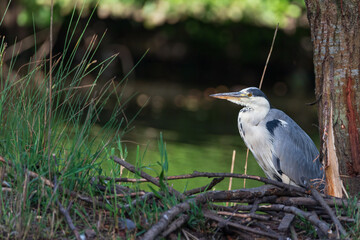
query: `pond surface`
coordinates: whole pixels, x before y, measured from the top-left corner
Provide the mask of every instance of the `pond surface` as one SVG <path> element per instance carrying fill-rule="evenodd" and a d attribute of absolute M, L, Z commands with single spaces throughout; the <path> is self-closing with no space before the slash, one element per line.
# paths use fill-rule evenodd
<path fill-rule="evenodd" d="M 207 96 L 213 91 L 222 92 L 230 90 L 223 86 L 211 89 L 188 89 L 177 86 L 145 85 L 140 85 L 135 87 L 141 92 L 134 100 L 140 105 L 146 103 L 141 113 L 136 119 L 133 125 L 134 129 L 123 138 L 123 144 L 127 147 L 129 155 L 126 160 L 134 164 L 137 158 L 137 150 L 139 146 L 142 165 L 149 166 L 145 171 L 156 177 L 160 170 L 157 163 L 161 159 L 158 145 L 161 133 L 166 144 L 169 167 L 167 176 L 189 174 L 194 171 L 219 173 L 224 172 L 230 172 L 233 152 L 236 151 L 234 173 L 244 173 L 246 154 L 246 148 L 238 132 L 237 125 L 237 117 L 240 107 L 226 101 L 214 100 Z M 274 106 L 285 111 L 311 136 L 315 138 L 314 142 L 318 145 L 317 129 L 313 125 L 316 121 L 316 107 L 307 107 L 304 103 L 311 102 L 313 98 L 296 95 L 292 96 L 281 96 L 271 95 L 271 90 L 269 98 Z M 204 186 L 212 180 L 204 177 L 184 180 L 176 180 L 169 182 L 179 191 Z M 247 174 L 252 175 L 265 176 L 250 151 L 248 161 Z M 232 189 L 243 188 L 244 179 L 233 179 Z M 218 190 L 228 189 L 229 179 L 225 179 L 214 188 Z M 247 180 L 246 187 L 255 187 L 263 184 L 259 182 Z"/>

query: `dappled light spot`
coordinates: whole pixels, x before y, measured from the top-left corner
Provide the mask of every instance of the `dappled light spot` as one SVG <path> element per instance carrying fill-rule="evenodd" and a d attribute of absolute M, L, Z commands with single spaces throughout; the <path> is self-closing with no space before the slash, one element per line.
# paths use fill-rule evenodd
<path fill-rule="evenodd" d="M 208 95 L 214 94 L 216 93 L 216 89 L 211 87 L 212 88 L 206 88 L 203 93 L 203 95 L 205 99 L 205 100 L 209 101 L 213 101 L 215 99 L 211 97 Z"/>
<path fill-rule="evenodd" d="M 155 128 L 148 127 L 144 132 L 145 138 L 148 139 L 153 139 L 157 137 L 158 137 L 158 129 L 153 129 Z"/>
<path fill-rule="evenodd" d="M 104 19 L 109 17 L 111 13 L 110 8 L 108 8 L 100 6 L 99 8 L 98 6 L 98 9 L 97 14 L 100 19 Z"/>
<path fill-rule="evenodd" d="M 141 94 L 136 98 L 136 102 L 139 107 L 144 107 L 146 106 L 148 102 L 149 96 L 145 94 Z"/>
<path fill-rule="evenodd" d="M 189 96 L 184 100 L 186 100 L 185 103 L 186 109 L 192 111 L 197 111 L 199 108 L 199 99 L 197 97 L 193 96 Z"/>
<path fill-rule="evenodd" d="M 225 92 L 229 92 L 229 88 L 227 86 L 223 85 L 220 85 L 216 87 L 216 92 L 219 93 Z"/>

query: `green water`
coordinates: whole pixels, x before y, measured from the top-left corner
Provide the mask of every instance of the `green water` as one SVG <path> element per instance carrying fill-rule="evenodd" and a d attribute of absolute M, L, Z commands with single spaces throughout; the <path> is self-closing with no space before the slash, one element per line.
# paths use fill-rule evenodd
<path fill-rule="evenodd" d="M 160 156 L 158 143 L 161 132 L 166 145 L 169 167 L 167 176 L 186 174 L 190 174 L 195 171 L 219 173 L 230 172 L 233 150 L 236 150 L 234 173 L 244 173 L 246 154 L 246 148 L 238 132 L 237 125 L 237 117 L 240 107 L 225 101 L 216 101 L 207 97 L 208 93 L 203 94 L 199 91 L 192 90 L 188 93 L 184 90 L 179 94 L 169 87 L 158 94 L 155 90 L 151 92 L 151 86 L 140 88 L 140 90 L 149 91 L 148 96 L 151 96 L 148 105 L 144 107 L 133 124 L 135 128 L 122 138 L 122 145 L 127 147 L 129 153 L 126 161 L 135 164 L 137 159 L 141 161 L 141 166 L 149 166 L 143 170 L 155 177 L 159 174 L 160 168 L 156 163 L 160 161 Z M 311 98 L 300 97 L 296 95 L 291 98 L 271 96 L 275 106 L 283 110 L 299 124 L 310 136 L 314 136 L 315 144 L 319 142 L 316 128 L 313 124 L 317 121 L 315 107 L 306 106 L 305 102 L 311 102 Z M 179 191 L 203 186 L 209 183 L 212 179 L 202 178 L 169 181 Z M 250 152 L 248 161 L 247 174 L 252 175 L 265 176 Z M 187 96 L 182 98 L 190 101 L 178 106 L 173 102 L 176 95 Z M 233 179 L 232 189 L 242 188 L 244 184 L 244 179 Z M 218 190 L 228 189 L 229 179 L 225 179 L 214 188 Z M 246 187 L 255 187 L 264 184 L 256 181 L 246 180 Z M 111 169 L 113 165 L 106 164 L 105 170 Z M 137 157 L 137 146 L 141 151 Z M 157 86 L 156 91 L 162 86 Z M 126 172 L 124 177 L 128 176 Z"/>
<path fill-rule="evenodd" d="M 232 160 L 233 150 L 236 150 L 235 160 L 234 173 L 244 173 L 244 169 L 246 156 L 246 149 L 240 136 L 232 135 L 218 135 L 210 134 L 206 136 L 206 142 L 202 141 L 185 142 L 176 140 L 176 132 L 169 130 L 163 130 L 162 133 L 166 147 L 168 158 L 169 167 L 167 176 L 185 174 L 189 174 L 194 171 L 219 173 L 226 172 L 230 172 Z M 153 136 L 144 142 L 144 137 L 149 130 L 147 127 L 137 129 L 131 135 L 131 140 L 139 143 L 141 160 L 142 165 L 151 166 L 144 171 L 155 176 L 159 173 L 160 169 L 156 163 L 161 161 L 158 145 L 160 130 L 150 128 L 154 135 L 159 130 L 158 136 Z M 212 179 L 204 178 L 195 178 L 191 179 L 169 181 L 178 191 L 181 191 L 203 186 L 209 183 Z M 247 174 L 264 176 L 262 171 L 250 152 L 248 161 Z M 137 143 L 126 143 L 129 154 L 127 158 L 128 162 L 135 164 Z M 215 186 L 215 190 L 223 190 L 228 189 L 229 179 L 224 179 L 221 183 Z M 233 179 L 232 185 L 232 189 L 242 188 L 244 184 L 244 179 Z M 263 184 L 256 181 L 246 180 L 246 187 L 255 187 Z"/>

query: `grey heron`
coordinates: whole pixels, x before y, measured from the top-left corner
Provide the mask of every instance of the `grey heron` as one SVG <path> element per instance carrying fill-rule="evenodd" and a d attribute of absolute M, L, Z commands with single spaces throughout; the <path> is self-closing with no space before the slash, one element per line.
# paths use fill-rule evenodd
<path fill-rule="evenodd" d="M 255 87 L 250 87 L 237 92 L 221 93 L 210 95 L 212 97 L 221 99 L 225 99 L 236 104 L 243 106 L 238 115 L 238 126 L 241 137 L 254 156 L 260 166 L 268 178 L 290 184 L 305 187 L 314 186 L 323 191 L 324 170 L 319 158 L 319 152 L 312 140 L 298 125 L 298 124 L 282 111 L 272 107 L 266 95 L 259 89 Z"/>

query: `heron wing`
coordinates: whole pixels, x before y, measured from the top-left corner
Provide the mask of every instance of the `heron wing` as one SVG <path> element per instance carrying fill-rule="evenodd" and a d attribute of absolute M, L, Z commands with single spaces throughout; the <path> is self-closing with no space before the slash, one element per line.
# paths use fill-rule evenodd
<path fill-rule="evenodd" d="M 275 109 L 271 109 L 266 119 L 267 127 L 270 133 L 273 137 L 273 148 L 274 146 L 273 162 L 280 174 L 284 174 L 294 182 L 299 185 L 304 186 L 312 179 L 323 179 L 323 172 L 321 164 L 319 160 L 319 152 L 312 140 L 290 117 L 280 110 Z"/>

